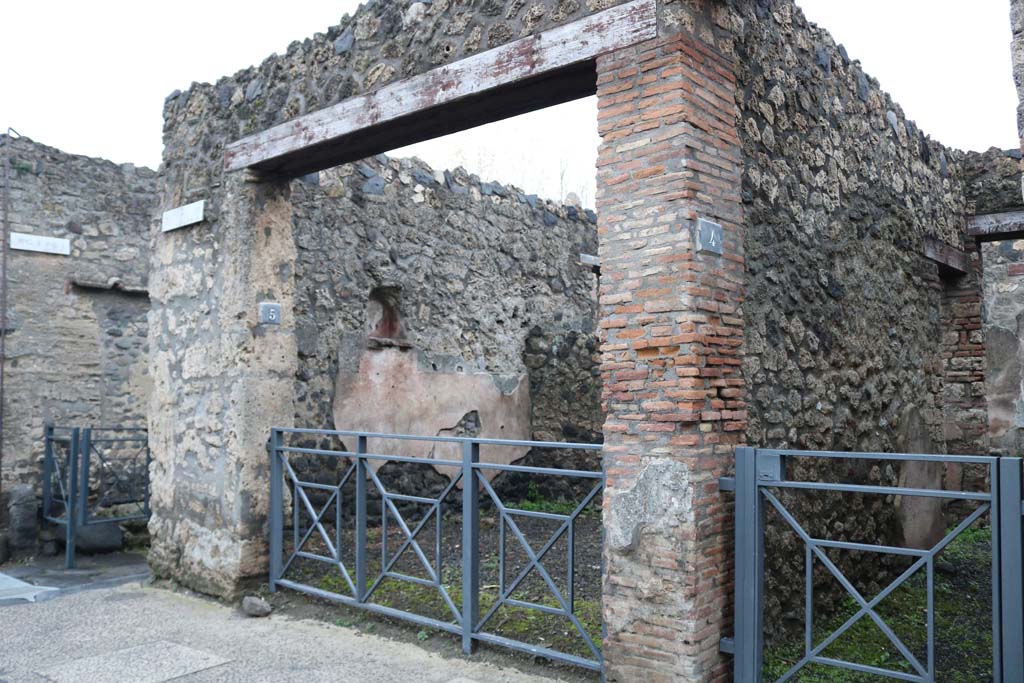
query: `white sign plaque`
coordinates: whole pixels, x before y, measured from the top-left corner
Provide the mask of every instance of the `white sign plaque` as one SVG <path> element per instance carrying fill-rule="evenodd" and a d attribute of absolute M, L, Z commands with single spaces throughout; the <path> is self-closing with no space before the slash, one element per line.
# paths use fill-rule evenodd
<path fill-rule="evenodd" d="M 168 232 L 204 221 L 205 199 L 164 212 L 162 219 L 162 232 Z"/>
<path fill-rule="evenodd" d="M 67 256 L 71 254 L 71 249 L 70 240 L 61 238 L 57 238 L 14 232 L 10 232 L 10 246 L 12 249 L 52 254 L 63 255 Z"/>

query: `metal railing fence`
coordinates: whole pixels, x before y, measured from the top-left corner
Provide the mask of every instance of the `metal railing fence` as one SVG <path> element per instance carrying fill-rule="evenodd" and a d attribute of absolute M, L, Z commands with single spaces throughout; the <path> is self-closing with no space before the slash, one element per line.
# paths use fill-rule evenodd
<path fill-rule="evenodd" d="M 480 642 L 525 652 L 597 671 L 602 667 L 601 649 L 577 615 L 575 584 L 576 523 L 603 491 L 604 472 L 480 462 L 481 448 L 601 450 L 601 445 L 446 437 L 428 437 L 361 432 L 274 428 L 270 440 L 270 591 L 286 588 L 460 636 L 467 655 Z M 490 479 L 503 471 L 593 482 L 571 509 L 553 511 L 526 509 L 504 502 Z M 582 656 L 495 633 L 487 628 L 502 607 L 564 618 L 586 646 Z M 436 496 L 416 495 L 390 490 L 376 467 L 384 463 L 448 467 L 453 474 Z M 426 616 L 375 601 L 387 579 L 424 588 L 444 603 L 440 616 Z M 481 502 L 496 511 L 500 538 L 497 557 L 498 585 L 488 587 L 488 604 L 481 604 Z M 393 445 L 405 442 L 428 442 L 459 450 L 460 459 L 424 459 L 372 451 L 370 443 L 379 439 Z M 457 570 L 444 566 L 443 547 L 445 509 L 462 516 L 455 531 L 461 538 Z M 331 484 L 302 477 L 294 460 L 310 457 L 335 462 Z M 300 561 L 320 563 L 335 571 L 333 583 L 314 585 L 291 575 Z M 567 549 L 565 585 L 560 585 L 544 561 L 560 541 Z M 524 520 L 536 520 L 556 527 L 543 544 L 532 544 L 521 527 Z M 517 592 L 529 577 L 540 581 L 549 596 L 546 603 L 522 598 Z M 348 449 L 309 448 L 286 444 L 288 437 L 348 442 Z M 512 541 L 525 558 L 525 566 L 515 568 L 508 560 L 505 541 Z M 380 537 L 381 559 L 371 567 L 368 537 L 371 530 Z M 285 547 L 286 488 L 291 493 L 291 547 Z M 427 506 L 427 512 L 415 522 L 408 521 L 401 506 Z M 371 497 L 380 504 L 380 526 L 370 529 Z M 345 533 L 344 504 L 355 508 L 351 533 Z M 398 566 L 404 556 L 416 566 L 419 576 Z M 400 537 L 396 544 L 389 545 L 390 529 L 397 527 Z M 423 547 L 421 535 L 433 534 L 433 547 Z"/>
<path fill-rule="evenodd" d="M 140 428 L 106 427 L 67 427 L 46 425 L 44 431 L 44 466 L 42 488 L 42 514 L 44 521 L 65 527 L 65 564 L 68 569 L 75 567 L 75 544 L 78 530 L 85 526 L 120 522 L 149 518 L 150 480 L 149 476 L 150 454 L 147 429 Z M 101 514 L 115 506 L 121 506 L 120 515 L 105 515 Z"/>
<path fill-rule="evenodd" d="M 937 555 L 987 514 L 992 534 L 992 652 L 975 654 L 992 657 L 993 679 L 996 683 L 1022 683 L 1024 679 L 1024 608 L 1022 604 L 1022 476 L 1020 459 L 977 456 L 827 452 L 739 448 L 736 455 L 736 477 L 722 480 L 723 490 L 736 490 L 736 558 L 734 638 L 723 641 L 723 650 L 734 654 L 734 680 L 738 683 L 760 683 L 764 674 L 765 632 L 765 512 L 774 511 L 797 536 L 804 549 L 804 632 L 802 657 L 774 683 L 786 683 L 812 665 L 868 674 L 887 679 L 928 682 L 936 681 L 936 631 L 935 576 Z M 779 490 L 824 491 L 851 494 L 937 498 L 973 502 L 977 506 L 932 548 L 920 549 L 812 537 L 780 498 Z M 813 481 L 797 481 L 787 478 L 787 461 L 795 458 L 948 463 L 987 468 L 987 491 L 967 491 Z M 920 659 L 877 611 L 878 605 L 923 569 L 926 583 L 925 654 Z M 910 667 L 908 672 L 824 656 L 826 650 L 864 618 L 870 619 Z M 827 550 L 844 550 L 909 557 L 910 566 L 869 601 L 828 555 Z M 856 612 L 829 635 L 815 643 L 813 563 L 819 562 L 854 601 Z"/>

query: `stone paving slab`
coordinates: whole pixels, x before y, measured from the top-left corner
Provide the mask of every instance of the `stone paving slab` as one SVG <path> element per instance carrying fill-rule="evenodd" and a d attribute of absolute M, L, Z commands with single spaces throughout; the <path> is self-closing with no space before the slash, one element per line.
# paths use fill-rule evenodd
<path fill-rule="evenodd" d="M 79 555 L 75 569 L 65 569 L 63 556 L 34 558 L 30 563 L 21 564 L 9 563 L 3 566 L 3 573 L 11 578 L 36 586 L 53 588 L 58 590 L 42 592 L 38 595 L 37 600 L 49 600 L 63 594 L 98 588 L 110 587 L 128 582 L 141 582 L 149 576 L 149 569 L 145 557 L 139 553 L 120 552 L 100 555 Z M 22 599 L 3 595 L 0 591 L 0 608 L 20 603 Z"/>
<path fill-rule="evenodd" d="M 0 609 L 0 683 L 42 683 L 48 681 L 164 681 L 172 673 L 169 652 L 179 653 L 174 664 L 191 669 L 172 678 L 183 683 L 250 683 L 256 680 L 280 683 L 549 683 L 560 679 L 554 673 L 549 679 L 473 658 L 446 658 L 409 643 L 399 642 L 329 624 L 274 615 L 261 619 L 250 618 L 220 603 L 133 583 L 117 587 L 76 592 L 43 602 L 14 605 Z M 125 675 L 123 667 L 134 663 L 135 668 Z"/>
<path fill-rule="evenodd" d="M 2 573 L 0 573 L 0 603 L 6 601 L 25 600 L 31 602 L 35 602 L 38 596 L 47 592 L 57 590 L 56 588 L 44 586 L 39 586 L 28 583 Z"/>
<path fill-rule="evenodd" d="M 122 683 L 126 681 L 137 683 L 162 683 L 224 664 L 229 660 L 210 653 L 165 641 L 151 643 L 105 654 L 74 660 L 36 673 L 56 683 L 80 683 L 85 680 L 94 683 Z"/>

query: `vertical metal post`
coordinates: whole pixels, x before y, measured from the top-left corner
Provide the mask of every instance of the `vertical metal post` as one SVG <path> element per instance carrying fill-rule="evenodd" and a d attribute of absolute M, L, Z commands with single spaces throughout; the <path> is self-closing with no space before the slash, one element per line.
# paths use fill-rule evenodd
<path fill-rule="evenodd" d="M 355 470 L 356 482 L 356 526 L 355 530 L 356 600 L 361 603 L 365 600 L 367 588 L 367 461 L 363 456 L 368 452 L 367 436 L 358 436 L 357 442 Z"/>
<path fill-rule="evenodd" d="M 999 526 L 1001 602 L 1000 606 L 1002 679 L 1006 683 L 1024 683 L 1024 650 L 1021 645 L 1024 640 L 1024 604 L 1021 597 L 1024 584 L 1024 544 L 1022 540 L 1022 517 L 1024 501 L 1024 490 L 1022 486 L 1022 461 L 1017 457 L 1000 458 L 999 487 Z"/>
<path fill-rule="evenodd" d="M 268 585 L 270 592 L 276 592 L 277 582 L 281 577 L 282 569 L 283 539 L 283 468 L 280 460 L 281 434 L 279 430 L 273 429 L 268 446 L 270 461 L 270 475 L 269 550 L 270 555 Z"/>
<path fill-rule="evenodd" d="M 151 493 L 151 451 L 149 446 L 148 431 L 145 431 L 145 446 L 146 450 L 145 469 L 144 491 L 143 512 L 147 518 L 151 515 L 150 505 Z"/>
<path fill-rule="evenodd" d="M 472 440 L 465 440 L 463 444 L 462 482 L 463 486 L 463 533 L 462 632 L 463 650 L 465 654 L 472 654 L 474 647 L 474 632 L 479 621 L 479 494 L 475 464 L 479 462 L 480 445 Z"/>
<path fill-rule="evenodd" d="M 75 545 L 78 510 L 78 474 L 80 439 L 80 432 L 78 428 L 73 428 L 68 449 L 68 462 L 66 466 L 67 478 L 67 496 L 65 510 L 65 567 L 72 570 L 75 566 Z"/>
<path fill-rule="evenodd" d="M 92 428 L 87 426 L 82 432 L 81 436 L 79 476 L 80 480 L 78 488 L 78 498 L 76 510 L 79 517 L 78 524 L 84 527 L 88 522 L 89 512 L 88 508 L 89 480 L 91 461 L 91 440 Z"/>
<path fill-rule="evenodd" d="M 764 537 L 764 523 L 758 486 L 756 449 L 741 447 L 736 450 L 735 545 L 735 640 L 734 683 L 759 683 L 762 679 L 762 637 Z"/>
<path fill-rule="evenodd" d="M 43 474 L 42 488 L 43 506 L 43 515 L 44 519 L 51 515 L 52 507 L 52 495 L 53 457 L 53 439 L 54 429 L 52 425 L 46 424 L 44 428 L 44 451 Z"/>

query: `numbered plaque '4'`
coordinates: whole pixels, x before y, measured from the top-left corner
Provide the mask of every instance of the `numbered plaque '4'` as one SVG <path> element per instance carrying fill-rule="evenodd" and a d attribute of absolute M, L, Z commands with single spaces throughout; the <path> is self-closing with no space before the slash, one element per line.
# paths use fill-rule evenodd
<path fill-rule="evenodd" d="M 697 230 L 696 251 L 712 253 L 719 255 L 723 254 L 723 229 L 720 224 L 701 218 L 698 222 Z"/>

